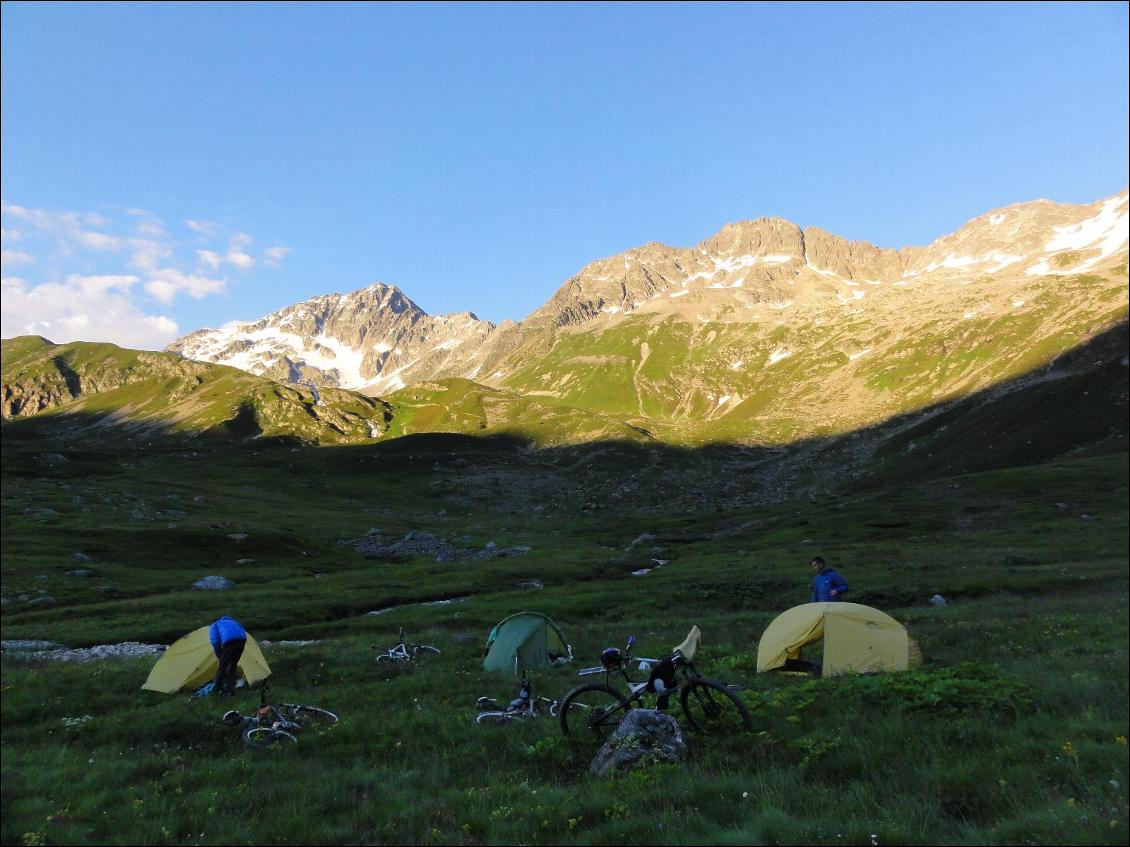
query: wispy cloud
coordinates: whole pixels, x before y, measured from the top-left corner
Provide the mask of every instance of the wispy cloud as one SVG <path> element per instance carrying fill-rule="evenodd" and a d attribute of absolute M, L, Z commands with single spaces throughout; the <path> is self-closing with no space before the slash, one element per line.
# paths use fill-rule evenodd
<path fill-rule="evenodd" d="M 58 340 L 108 340 L 127 345 L 164 346 L 178 329 L 173 318 L 150 311 L 173 307 L 180 298 L 197 300 L 226 293 L 225 267 L 245 274 L 261 267 L 276 267 L 291 250 L 283 245 L 253 251 L 253 236 L 208 219 L 187 219 L 170 233 L 161 217 L 146 209 L 130 208 L 111 213 L 50 210 L 22 206 L 3 200 L 0 207 L 4 222 L 3 266 L 12 269 L 4 281 L 4 335 L 34 332 Z"/>
<path fill-rule="evenodd" d="M 185 221 L 185 225 L 196 234 L 205 238 L 216 238 L 223 230 L 223 225 L 213 221 L 189 219 Z"/>
<path fill-rule="evenodd" d="M 218 269 L 224 259 L 219 254 L 209 250 L 198 249 L 196 252 L 201 263 L 212 270 Z"/>
<path fill-rule="evenodd" d="M 144 286 L 146 292 L 163 304 L 171 304 L 179 293 L 184 293 L 194 299 L 200 299 L 205 296 L 222 292 L 226 289 L 226 281 L 193 274 L 187 274 L 172 268 L 165 268 L 154 272 Z"/>
<path fill-rule="evenodd" d="M 272 267 L 278 267 L 286 256 L 293 252 L 293 248 L 282 246 L 275 246 L 266 249 L 263 254 L 263 260 L 265 264 Z"/>
<path fill-rule="evenodd" d="M 17 250 L 5 249 L 0 252 L 0 265 L 7 266 L 13 266 L 27 264 L 34 262 L 34 257 L 27 253 Z"/>

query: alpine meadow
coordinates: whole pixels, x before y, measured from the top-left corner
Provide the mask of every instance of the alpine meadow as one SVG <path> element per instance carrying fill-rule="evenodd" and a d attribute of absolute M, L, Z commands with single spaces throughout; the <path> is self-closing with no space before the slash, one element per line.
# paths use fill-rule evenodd
<path fill-rule="evenodd" d="M 4 4 L 4 325 L 0 411 L 1 844 L 56 844 L 1115 844 L 1130 842 L 1130 451 L 1130 197 L 1126 188 L 1125 4 L 735 5 L 278 4 L 88 5 Z M 1066 31 L 1092 33 L 1115 57 L 1071 43 L 1067 78 L 1112 78 L 1113 118 L 1089 107 L 1051 116 L 1018 70 Z M 859 128 L 833 109 L 828 126 L 888 158 L 811 127 L 765 129 L 715 105 L 725 98 L 779 121 L 806 98 L 851 101 Z M 779 46 L 755 57 L 735 48 L 754 27 L 822 45 L 853 44 L 836 73 L 804 70 Z M 920 176 L 935 161 L 936 203 L 900 192 L 901 211 L 866 219 L 900 166 Z M 931 47 L 878 73 L 862 46 L 917 35 Z M 933 85 L 940 124 L 925 129 L 907 94 Z M 980 148 L 957 141 L 964 108 L 982 109 Z M 982 43 L 962 14 L 997 34 L 999 53 L 960 46 Z M 867 103 L 881 95 L 895 114 L 872 133 Z M 1097 121 L 1086 145 L 1050 124 Z M 925 246 L 880 247 L 929 222 Z M 1030 198 L 1042 180 L 1075 202 Z M 700 125 L 682 128 L 692 80 Z M 794 175 L 745 177 L 773 159 Z M 390 282 L 351 277 L 357 260 Z"/>

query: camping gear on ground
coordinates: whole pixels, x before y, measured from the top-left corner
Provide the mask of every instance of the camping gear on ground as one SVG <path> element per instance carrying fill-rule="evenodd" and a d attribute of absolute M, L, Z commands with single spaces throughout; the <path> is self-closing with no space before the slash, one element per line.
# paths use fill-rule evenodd
<path fill-rule="evenodd" d="M 860 604 L 844 602 L 806 603 L 790 609 L 778 616 L 766 629 L 758 645 L 757 672 L 798 669 L 819 670 L 820 666 L 801 660 L 801 649 L 824 638 L 822 676 L 831 676 L 847 673 L 864 673 L 905 670 L 921 663 L 921 654 L 914 640 L 900 623 L 882 611 Z"/>
<path fill-rule="evenodd" d="M 205 626 L 181 638 L 168 648 L 154 666 L 142 688 L 163 693 L 174 693 L 183 689 L 196 689 L 213 680 L 218 667 L 218 659 L 215 654 L 210 639 L 210 627 Z M 249 685 L 253 685 L 270 676 L 271 671 L 256 641 L 248 633 L 245 649 L 237 665 Z"/>
<path fill-rule="evenodd" d="M 572 660 L 572 650 L 559 626 L 544 614 L 530 612 L 522 612 L 507 617 L 492 629 L 488 637 L 483 665 L 484 670 L 517 673 L 528 668 L 545 666 Z"/>

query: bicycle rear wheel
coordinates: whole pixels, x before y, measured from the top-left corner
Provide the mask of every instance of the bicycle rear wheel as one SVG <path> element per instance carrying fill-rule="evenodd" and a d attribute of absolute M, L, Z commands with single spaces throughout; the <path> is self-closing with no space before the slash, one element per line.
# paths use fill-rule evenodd
<path fill-rule="evenodd" d="M 699 678 L 687 682 L 682 691 L 680 701 L 683 712 L 692 729 L 708 734 L 722 734 L 753 730 L 752 717 L 742 700 L 725 683 Z"/>
<path fill-rule="evenodd" d="M 441 651 L 436 647 L 428 645 L 415 645 L 412 649 L 412 655 L 414 659 L 418 659 L 423 658 L 441 655 Z"/>
<path fill-rule="evenodd" d="M 251 727 L 243 733 L 244 742 L 255 749 L 286 748 L 298 743 L 297 737 L 288 732 L 270 727 Z"/>
<path fill-rule="evenodd" d="M 511 723 L 515 716 L 507 712 L 493 711 L 480 713 L 476 717 L 476 723 L 483 725 L 502 725 Z"/>
<path fill-rule="evenodd" d="M 320 725 L 327 726 L 336 723 L 339 719 L 338 715 L 328 710 L 304 705 L 286 704 L 282 708 L 284 715 L 290 720 L 302 725 Z"/>
<path fill-rule="evenodd" d="M 602 683 L 588 683 L 574 688 L 562 700 L 558 708 L 562 731 L 566 735 L 603 741 L 619 724 L 621 719 L 631 707 L 631 703 L 612 687 Z"/>

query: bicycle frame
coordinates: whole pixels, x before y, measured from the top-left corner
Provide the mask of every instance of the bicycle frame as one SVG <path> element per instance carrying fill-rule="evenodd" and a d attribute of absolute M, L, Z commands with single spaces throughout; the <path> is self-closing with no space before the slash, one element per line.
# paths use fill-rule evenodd
<path fill-rule="evenodd" d="M 617 673 L 622 677 L 629 693 L 626 699 L 628 703 L 638 702 L 642 704 L 643 697 L 648 694 L 659 696 L 672 696 L 678 694 L 680 685 L 660 692 L 647 692 L 648 681 L 640 682 L 632 679 L 628 671 L 635 662 L 639 662 L 639 669 L 650 671 L 664 660 L 645 657 L 633 657 L 631 652 L 636 638 L 630 635 L 618 668 L 609 668 L 600 666 L 581 669 L 577 676 L 589 676 L 601 673 L 605 674 L 607 684 L 612 685 L 612 674 Z M 681 674 L 684 683 L 688 680 L 699 676 L 691 660 L 687 659 L 680 650 L 676 650 L 670 657 L 673 661 L 677 679 Z"/>

